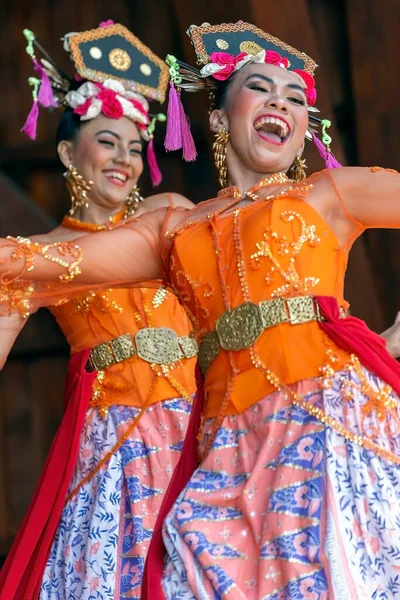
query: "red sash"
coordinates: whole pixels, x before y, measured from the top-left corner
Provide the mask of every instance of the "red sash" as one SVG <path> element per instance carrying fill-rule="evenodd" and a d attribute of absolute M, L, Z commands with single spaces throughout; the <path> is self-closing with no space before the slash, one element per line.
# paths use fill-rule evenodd
<path fill-rule="evenodd" d="M 37 600 L 46 564 L 64 505 L 78 456 L 81 434 L 89 401 L 92 393 L 92 386 L 96 373 L 86 373 L 85 368 L 90 351 L 89 349 L 73 355 L 69 364 L 65 397 L 65 413 L 53 442 L 38 484 L 26 514 L 0 574 L 0 600 Z"/>

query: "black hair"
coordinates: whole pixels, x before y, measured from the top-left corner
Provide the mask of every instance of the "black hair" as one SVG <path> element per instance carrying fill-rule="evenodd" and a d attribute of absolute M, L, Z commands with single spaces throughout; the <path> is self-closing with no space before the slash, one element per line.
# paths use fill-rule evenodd
<path fill-rule="evenodd" d="M 59 142 L 63 140 L 74 141 L 82 125 L 82 122 L 79 115 L 73 112 L 73 108 L 66 107 L 60 119 L 56 133 L 56 145 L 58 146 Z M 75 91 L 88 80 L 82 79 L 78 81 L 73 79 L 68 91 Z"/>
<path fill-rule="evenodd" d="M 224 108 L 226 105 L 228 94 L 234 80 L 236 73 L 234 73 L 227 79 L 221 81 L 217 80 L 217 86 L 210 93 L 210 97 L 211 103 L 210 110 L 216 110 Z"/>
<path fill-rule="evenodd" d="M 59 122 L 56 133 L 56 146 L 63 140 L 74 141 L 82 124 L 81 120 L 79 115 L 75 114 L 72 109 L 68 107 L 63 113 Z"/>

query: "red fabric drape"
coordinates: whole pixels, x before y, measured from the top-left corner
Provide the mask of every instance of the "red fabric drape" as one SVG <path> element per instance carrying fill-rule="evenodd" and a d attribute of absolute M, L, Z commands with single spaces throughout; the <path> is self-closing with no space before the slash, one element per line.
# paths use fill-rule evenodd
<path fill-rule="evenodd" d="M 92 393 L 92 386 L 96 373 L 87 374 L 84 368 L 87 362 L 90 349 L 74 354 L 69 364 L 65 396 L 65 413 L 53 442 L 38 484 L 29 507 L 0 575 L 0 600 L 37 600 L 46 563 L 57 528 L 77 459 L 81 434 L 89 401 Z"/>
<path fill-rule="evenodd" d="M 155 526 L 146 561 L 143 576 L 141 592 L 141 600 L 165 600 L 161 585 L 165 550 L 162 537 L 162 526 L 165 518 L 171 509 L 177 497 L 184 488 L 198 465 L 197 437 L 200 427 L 200 420 L 203 407 L 203 380 L 199 369 L 197 366 L 196 375 L 197 389 L 190 417 L 181 457 L 175 469 L 163 500 Z"/>
<path fill-rule="evenodd" d="M 319 322 L 320 327 L 332 340 L 338 347 L 356 355 L 363 366 L 390 385 L 400 397 L 400 364 L 387 352 L 385 341 L 377 334 L 371 331 L 363 321 L 355 317 L 340 318 L 339 308 L 335 298 L 323 296 L 316 296 L 322 315 L 328 320 Z"/>

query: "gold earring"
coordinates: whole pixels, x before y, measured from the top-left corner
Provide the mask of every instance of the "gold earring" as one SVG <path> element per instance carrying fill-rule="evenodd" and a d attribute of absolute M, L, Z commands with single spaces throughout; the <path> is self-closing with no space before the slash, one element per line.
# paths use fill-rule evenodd
<path fill-rule="evenodd" d="M 292 180 L 296 182 L 304 180 L 307 176 L 305 170 L 307 168 L 306 161 L 305 159 L 302 159 L 298 156 L 296 156 L 295 160 L 291 168 L 292 176 Z"/>
<path fill-rule="evenodd" d="M 143 197 L 141 196 L 140 191 L 136 183 L 128 196 L 125 201 L 125 206 L 124 219 L 128 219 L 135 213 L 139 205 L 139 203 L 144 201 Z"/>
<path fill-rule="evenodd" d="M 215 164 L 219 174 L 219 183 L 221 188 L 225 188 L 227 184 L 227 170 L 226 163 L 227 147 L 230 135 L 228 131 L 223 127 L 219 132 L 215 134 L 215 140 L 213 145 L 214 157 Z"/>
<path fill-rule="evenodd" d="M 68 215 L 73 216 L 76 210 L 81 207 L 89 207 L 89 202 L 87 194 L 90 190 L 93 183 L 92 181 L 86 182 L 76 169 L 72 164 L 68 166 L 67 170 L 64 174 L 66 186 L 69 192 L 71 199 L 71 207 Z"/>

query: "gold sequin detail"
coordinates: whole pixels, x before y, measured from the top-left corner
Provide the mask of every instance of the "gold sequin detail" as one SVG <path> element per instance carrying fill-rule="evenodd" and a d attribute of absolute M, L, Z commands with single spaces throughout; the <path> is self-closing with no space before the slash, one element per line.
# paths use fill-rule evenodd
<path fill-rule="evenodd" d="M 6 287 L 0 287 L 0 304 L 4 304 L 9 312 L 18 311 L 24 319 L 28 318 L 30 314 L 30 297 L 33 293 L 34 289 L 30 282 L 16 280 Z"/>
<path fill-rule="evenodd" d="M 369 168 L 371 172 L 375 173 L 378 172 L 383 171 L 392 173 L 397 174 L 399 174 L 397 170 L 391 169 L 375 166 Z"/>
<path fill-rule="evenodd" d="M 245 42 L 241 42 L 239 47 L 241 52 L 245 53 L 249 55 L 255 55 L 262 51 L 263 49 L 260 45 L 255 42 L 251 41 L 243 41 Z"/>
<path fill-rule="evenodd" d="M 101 370 L 97 372 L 96 378 L 93 385 L 92 397 L 88 405 L 92 408 L 97 407 L 100 415 L 103 419 L 107 416 L 109 408 L 111 404 L 106 401 L 106 393 L 103 389 L 103 385 L 105 376 L 105 371 Z"/>
<path fill-rule="evenodd" d="M 271 293 L 271 297 L 304 295 L 308 293 L 319 283 L 319 279 L 314 277 L 307 277 L 301 278 L 296 269 L 295 261 L 297 257 L 306 243 L 315 248 L 319 245 L 321 240 L 316 234 L 316 230 L 315 225 L 306 225 L 305 221 L 301 215 L 292 211 L 284 211 L 281 215 L 281 219 L 286 223 L 292 225 L 296 219 L 300 225 L 300 235 L 295 241 L 289 242 L 285 235 L 281 235 L 269 228 L 264 233 L 264 239 L 260 242 L 256 243 L 257 252 L 251 255 L 250 260 L 250 264 L 253 269 L 260 268 L 261 264 L 260 258 L 268 258 L 272 265 L 265 278 L 266 284 L 272 284 L 275 274 L 278 273 L 284 280 L 286 284 L 278 288 Z M 277 253 L 281 256 L 289 258 L 288 267 L 284 268 L 280 262 L 274 255 L 272 248 L 273 244 L 278 246 Z"/>
<path fill-rule="evenodd" d="M 123 307 L 109 297 L 109 295 L 112 291 L 111 289 L 106 292 L 101 294 L 100 293 L 90 292 L 86 297 L 75 299 L 72 301 L 74 308 L 73 314 L 80 312 L 84 314 L 89 314 L 93 310 L 97 310 L 103 313 L 123 313 Z"/>
<path fill-rule="evenodd" d="M 128 53 L 124 50 L 119 48 L 114 48 L 109 54 L 109 59 L 110 63 L 116 70 L 121 71 L 127 71 L 131 65 L 131 59 Z"/>
<path fill-rule="evenodd" d="M 11 260 L 14 261 L 24 259 L 25 263 L 18 277 L 22 275 L 24 271 L 31 272 L 34 268 L 34 258 L 35 254 L 42 256 L 45 259 L 55 263 L 66 269 L 66 273 L 59 275 L 60 282 L 68 282 L 73 280 L 78 275 L 82 273 L 79 267 L 84 255 L 78 245 L 70 242 L 60 242 L 48 244 L 41 244 L 32 242 L 29 238 L 18 237 L 16 238 L 9 237 L 6 239 L 18 243 L 11 255 Z M 6 283 L 12 281 L 12 279 L 7 280 L 7 275 L 2 277 L 2 283 Z M 68 262 L 67 258 L 71 258 L 73 262 Z M 51 254 L 53 250 L 57 254 Z"/>
<path fill-rule="evenodd" d="M 164 302 L 168 295 L 168 291 L 164 288 L 159 288 L 156 292 L 153 297 L 152 302 L 153 308 L 157 308 L 162 305 L 163 301 Z"/>

